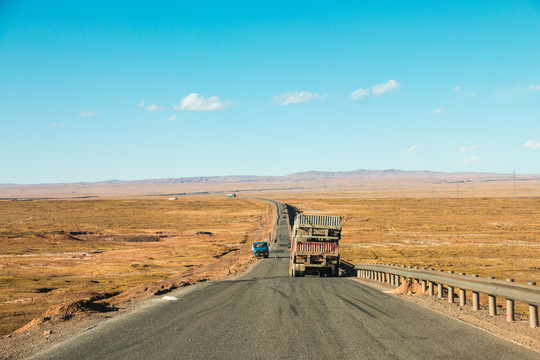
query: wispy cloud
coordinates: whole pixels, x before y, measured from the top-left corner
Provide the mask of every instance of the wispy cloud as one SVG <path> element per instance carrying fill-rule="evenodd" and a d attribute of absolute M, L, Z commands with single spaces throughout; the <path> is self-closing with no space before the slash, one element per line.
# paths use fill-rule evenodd
<path fill-rule="evenodd" d="M 273 99 L 274 103 L 285 106 L 289 104 L 300 103 L 308 102 L 319 97 L 319 93 L 313 93 L 305 91 L 299 92 L 289 92 L 275 96 Z M 326 94 L 323 96 L 325 97 L 328 95 Z"/>
<path fill-rule="evenodd" d="M 154 111 L 161 110 L 164 108 L 161 106 L 159 106 L 155 104 L 151 104 L 153 105 L 148 105 L 146 108 L 147 111 Z"/>
<path fill-rule="evenodd" d="M 475 92 L 471 92 L 470 96 L 474 97 L 475 96 L 478 94 Z"/>
<path fill-rule="evenodd" d="M 102 152 L 105 154 L 107 154 L 112 152 L 112 150 L 108 149 L 107 149 Z"/>
<path fill-rule="evenodd" d="M 390 91 L 399 89 L 399 83 L 392 79 L 385 83 L 381 84 L 377 84 L 372 87 L 372 91 L 375 96 L 378 96 Z"/>
<path fill-rule="evenodd" d="M 462 162 L 466 164 L 469 164 L 477 162 L 481 160 L 481 157 L 477 156 L 472 156 L 468 158 L 461 159 L 461 163 Z"/>
<path fill-rule="evenodd" d="M 540 149 L 540 141 L 532 139 L 527 141 L 521 146 L 521 148 L 536 149 Z"/>
<path fill-rule="evenodd" d="M 461 87 L 460 86 L 456 86 L 456 88 L 455 86 L 451 92 L 454 93 L 459 91 L 460 89 L 461 91 Z"/>
<path fill-rule="evenodd" d="M 367 98 L 371 92 L 375 98 L 385 93 L 390 91 L 399 89 L 400 83 L 392 79 L 384 83 L 374 85 L 370 88 L 360 88 L 356 90 L 349 95 L 349 98 L 355 100 L 359 100 Z"/>
<path fill-rule="evenodd" d="M 369 88 L 364 89 L 362 88 L 359 89 L 350 94 L 350 99 L 357 100 L 366 98 L 369 94 L 370 90 Z"/>
<path fill-rule="evenodd" d="M 144 107 L 145 105 L 145 99 L 143 99 L 139 102 L 138 106 L 140 107 Z"/>
<path fill-rule="evenodd" d="M 431 112 L 433 113 L 431 114 L 438 115 L 442 113 L 444 109 L 443 107 L 440 107 L 435 109 Z"/>
<path fill-rule="evenodd" d="M 67 123 L 68 122 L 64 122 L 56 123 L 58 122 L 54 122 L 50 124 L 49 123 L 49 127 L 62 127 L 66 125 Z"/>
<path fill-rule="evenodd" d="M 414 145 L 405 150 L 405 153 L 410 154 L 418 150 L 420 147 L 416 145 Z"/>
<path fill-rule="evenodd" d="M 461 152 L 471 152 L 476 150 L 480 148 L 480 145 L 474 144 L 473 145 L 463 146 L 459 147 L 458 151 Z"/>
<path fill-rule="evenodd" d="M 203 98 L 205 97 L 196 93 L 191 93 L 182 99 L 179 104 L 174 106 L 174 109 L 180 111 L 186 110 L 191 111 L 218 111 L 223 110 L 229 105 L 230 101 L 226 100 L 222 101 L 217 96 L 213 96 L 208 98 Z"/>
<path fill-rule="evenodd" d="M 530 88 L 534 90 L 540 91 L 540 85 L 531 85 Z"/>
<path fill-rule="evenodd" d="M 177 115 L 175 114 L 171 116 L 166 120 L 171 121 L 176 121 L 176 117 Z"/>
<path fill-rule="evenodd" d="M 82 117 L 91 117 L 95 116 L 96 113 L 89 110 L 87 110 L 80 113 L 81 118 Z"/>

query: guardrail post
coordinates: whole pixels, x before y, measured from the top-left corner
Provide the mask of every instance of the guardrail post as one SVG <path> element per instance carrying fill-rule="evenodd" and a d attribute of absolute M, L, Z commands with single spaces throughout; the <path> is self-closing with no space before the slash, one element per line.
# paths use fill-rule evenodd
<path fill-rule="evenodd" d="M 489 314 L 491 316 L 496 316 L 497 314 L 496 300 L 496 296 L 489 294 L 488 295 Z M 494 277 L 488 277 L 488 279 L 494 279 Z"/>
<path fill-rule="evenodd" d="M 472 291 L 472 295 L 473 309 L 474 311 L 478 311 L 480 307 L 479 304 L 479 292 L 475 291 Z M 478 275 L 472 275 L 473 277 L 478 278 Z"/>
<path fill-rule="evenodd" d="M 452 286 L 448 286 L 448 296 L 447 296 L 449 304 L 454 302 L 454 287 Z M 455 272 L 450 270 L 450 271 L 447 272 L 453 274 Z"/>
<path fill-rule="evenodd" d="M 497 315 L 496 301 L 496 297 L 493 295 L 488 294 L 489 308 L 489 314 L 490 316 L 494 316 Z"/>
<path fill-rule="evenodd" d="M 425 294 L 426 292 L 426 280 L 423 280 L 423 278 L 421 283 L 422 287 L 422 294 Z"/>
<path fill-rule="evenodd" d="M 466 290 L 460 288 L 459 292 L 459 296 L 460 306 L 465 306 L 466 304 Z"/>
<path fill-rule="evenodd" d="M 474 311 L 478 311 L 479 309 L 479 292 L 477 292 L 473 291 L 472 294 L 473 309 Z"/>
<path fill-rule="evenodd" d="M 439 299 L 443 299 L 443 285 L 439 283 L 438 285 L 437 283 L 438 291 L 438 297 Z"/>
<path fill-rule="evenodd" d="M 513 322 L 515 318 L 514 309 L 514 300 L 506 298 L 506 314 L 507 322 Z M 514 279 L 506 279 L 506 281 L 510 282 L 514 282 Z"/>
<path fill-rule="evenodd" d="M 448 292 L 447 296 L 448 300 L 449 303 L 453 303 L 454 301 L 454 287 L 450 286 L 448 286 Z"/>
<path fill-rule="evenodd" d="M 434 294 L 434 283 L 430 281 L 429 283 L 428 281 L 428 295 L 433 296 Z"/>
<path fill-rule="evenodd" d="M 536 305 L 529 304 L 529 320 L 530 326 L 531 328 L 535 328 L 539 326 L 538 317 L 538 306 Z"/>
<path fill-rule="evenodd" d="M 538 315 L 538 306 L 533 304 L 529 304 L 529 324 L 531 328 L 535 328 L 539 326 Z M 526 284 L 535 286 L 537 282 L 529 282 Z"/>

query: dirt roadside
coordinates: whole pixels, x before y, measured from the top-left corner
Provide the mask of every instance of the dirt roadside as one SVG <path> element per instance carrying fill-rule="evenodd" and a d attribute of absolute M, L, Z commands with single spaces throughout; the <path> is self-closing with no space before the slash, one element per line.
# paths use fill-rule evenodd
<path fill-rule="evenodd" d="M 98 323 L 134 310 L 146 305 L 148 300 L 152 300 L 173 290 L 203 282 L 232 278 L 246 272 L 256 261 L 252 256 L 248 246 L 242 253 L 224 257 L 218 262 L 190 276 L 169 279 L 135 287 L 116 296 L 107 299 L 91 298 L 66 303 L 49 308 L 44 314 L 13 333 L 0 338 L 0 359 L 18 359 L 25 358 L 85 330 L 95 327 Z"/>
<path fill-rule="evenodd" d="M 233 278 L 247 271 L 258 261 L 252 257 L 250 242 L 239 247 L 237 251 L 229 252 L 216 257 L 217 261 L 188 273 L 165 279 L 136 286 L 118 294 L 93 294 L 86 298 L 67 302 L 49 307 L 41 316 L 37 317 L 21 328 L 10 334 L 0 337 L 0 359 L 18 359 L 25 358 L 84 331 L 94 327 L 101 322 L 145 306 L 164 295 L 173 290 L 180 288 L 186 288 L 189 292 L 190 285 L 205 282 Z M 275 209 L 272 205 L 270 215 L 261 225 L 262 234 L 273 233 L 276 215 Z"/>
<path fill-rule="evenodd" d="M 497 316 L 490 316 L 486 308 L 481 308 L 480 311 L 472 311 L 472 305 L 468 303 L 464 306 L 459 306 L 459 303 L 449 303 L 446 298 L 439 299 L 435 296 L 421 294 L 421 284 L 403 284 L 398 288 L 387 284 L 372 280 L 364 279 L 355 279 L 355 280 L 389 294 L 430 309 L 449 317 L 461 321 L 499 337 L 513 342 L 539 352 L 540 358 L 540 332 L 539 328 L 533 329 L 529 327 L 528 319 L 524 316 L 520 316 L 516 315 L 516 321 L 511 323 L 507 322 L 503 311 L 499 310 Z"/>

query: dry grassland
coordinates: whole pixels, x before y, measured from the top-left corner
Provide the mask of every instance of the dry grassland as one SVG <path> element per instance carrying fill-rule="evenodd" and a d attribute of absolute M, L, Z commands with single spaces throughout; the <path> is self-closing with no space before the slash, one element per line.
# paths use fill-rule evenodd
<path fill-rule="evenodd" d="M 92 297 L 109 297 L 139 285 L 172 278 L 189 280 L 223 276 L 224 269 L 243 259 L 249 258 L 250 242 L 262 239 L 273 226 L 274 206 L 269 204 L 247 199 L 237 199 L 182 197 L 177 201 L 158 199 L 23 201 L 0 201 L 0 335 L 8 334 L 43 313 L 52 305 Z"/>
<path fill-rule="evenodd" d="M 294 206 L 306 213 L 338 215 L 343 217 L 343 237 L 340 248 L 341 258 L 354 263 L 383 263 L 435 269 L 447 271 L 452 270 L 456 273 L 477 274 L 482 277 L 493 276 L 499 279 L 513 278 L 517 282 L 535 281 L 540 284 L 540 198 L 532 198 L 358 198 L 353 192 L 335 193 L 301 193 L 277 198 Z M 516 313 L 527 313 L 527 305 L 516 302 Z M 481 303 L 487 303 L 487 295 L 481 294 Z M 504 306 L 505 299 L 496 299 L 500 307 Z"/>
<path fill-rule="evenodd" d="M 517 281 L 540 281 L 540 198 L 466 198 L 462 199 L 442 198 L 398 198 L 364 199 L 348 197 L 344 195 L 323 197 L 316 193 L 311 197 L 307 196 L 280 199 L 307 213 L 338 215 L 343 216 L 343 239 L 341 243 L 342 258 L 355 263 L 378 262 L 448 270 L 501 278 L 513 278 Z"/>

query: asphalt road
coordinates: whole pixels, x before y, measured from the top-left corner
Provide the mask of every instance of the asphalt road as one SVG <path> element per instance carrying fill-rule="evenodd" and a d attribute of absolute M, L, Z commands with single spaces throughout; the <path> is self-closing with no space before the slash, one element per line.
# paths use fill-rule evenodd
<path fill-rule="evenodd" d="M 246 274 L 234 280 L 205 283 L 169 294 L 160 301 L 154 301 L 142 309 L 105 321 L 100 325 L 36 355 L 33 359 L 453 359 L 540 359 L 539 354 L 419 306 L 380 292 L 353 279 L 312 277 L 292 278 L 288 277 L 288 227 L 286 219 L 279 218 L 277 243 L 272 245 L 270 258 L 261 260 Z"/>

